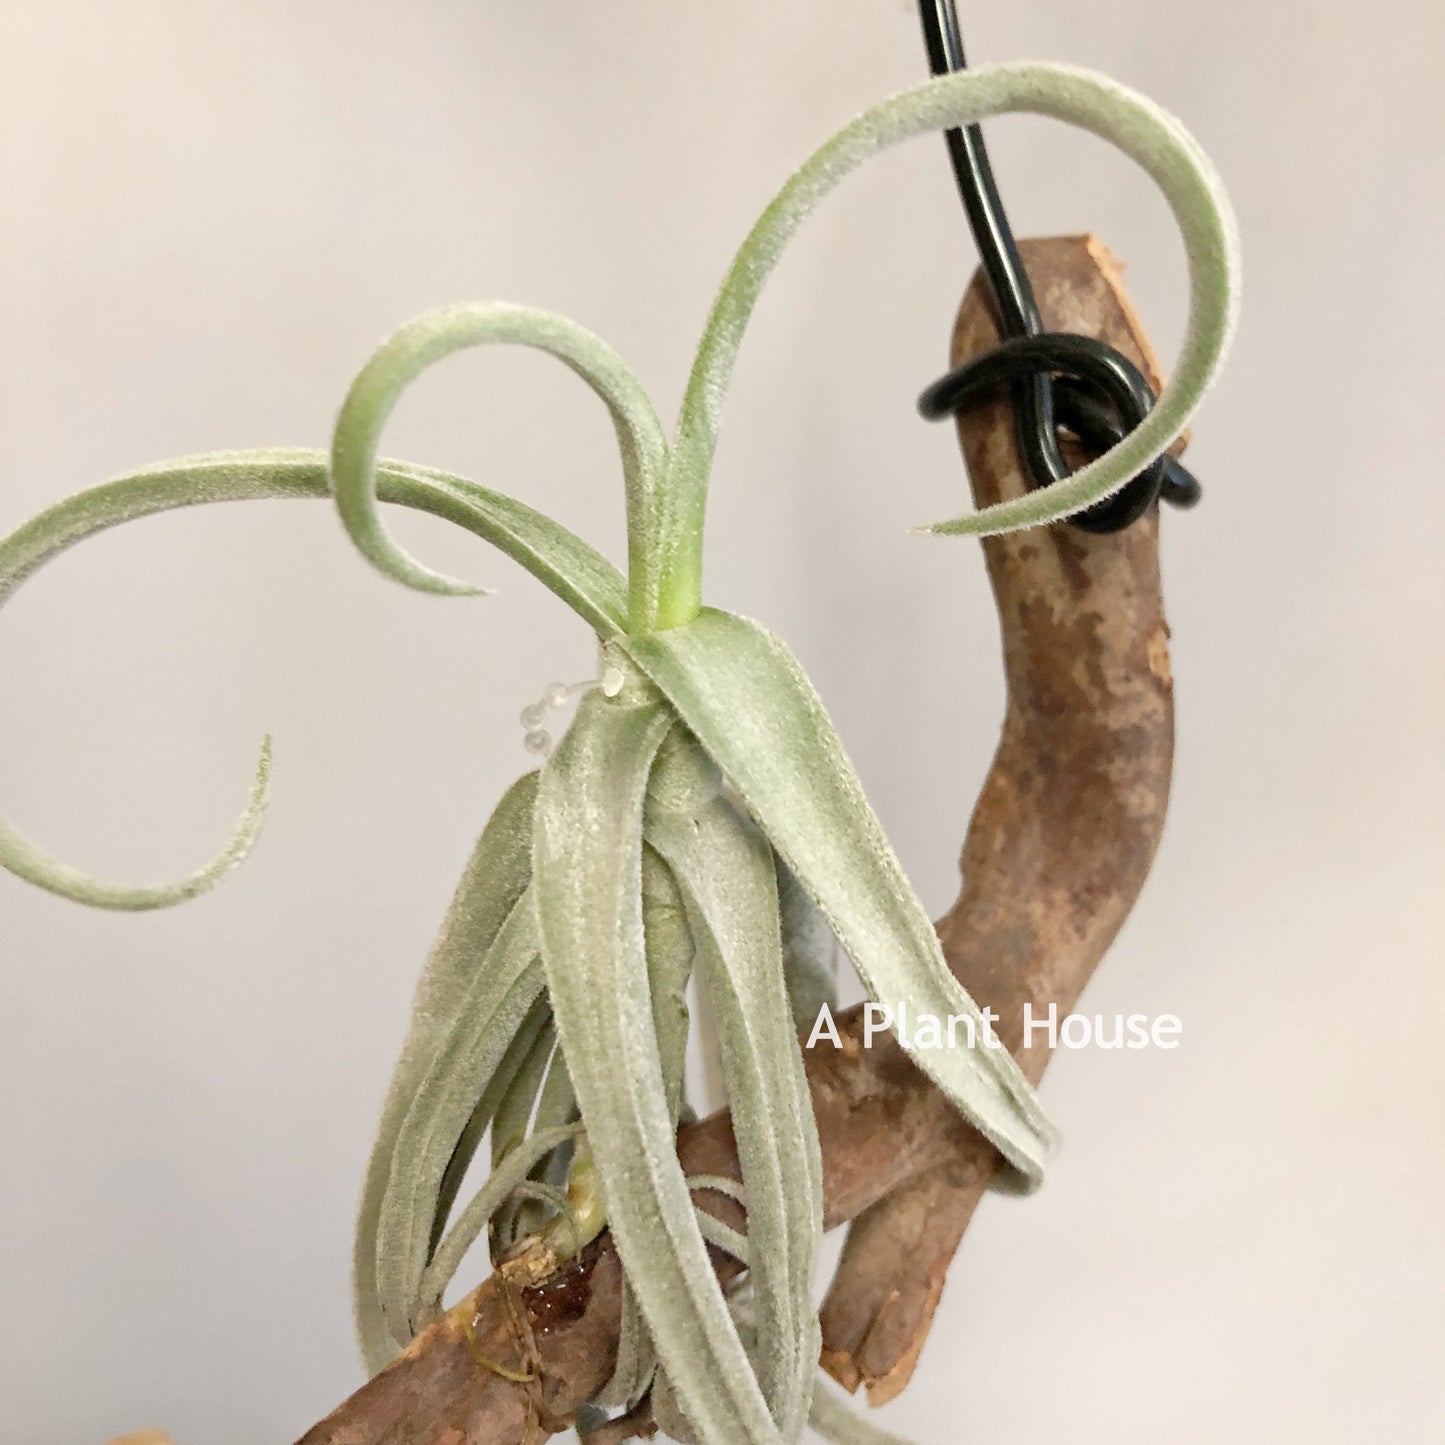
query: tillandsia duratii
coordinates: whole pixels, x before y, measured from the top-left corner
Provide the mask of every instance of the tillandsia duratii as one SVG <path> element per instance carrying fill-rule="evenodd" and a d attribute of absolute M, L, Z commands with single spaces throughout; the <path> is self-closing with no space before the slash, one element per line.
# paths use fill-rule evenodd
<path fill-rule="evenodd" d="M 915 1061 L 1009 1162 L 1012 1188 L 1036 1187 L 1056 1138 L 1031 1088 L 946 966 L 928 917 L 901 870 L 818 697 L 784 643 L 753 621 L 701 605 L 703 517 L 721 407 L 745 327 L 769 273 L 802 219 L 852 168 L 895 141 L 1014 110 L 1047 114 L 1103 135 L 1144 167 L 1167 197 L 1185 241 L 1191 281 L 1190 323 L 1174 378 L 1134 433 L 1063 483 L 924 530 L 978 535 L 1054 522 L 1109 496 L 1161 452 L 1185 426 L 1223 359 L 1238 308 L 1238 250 L 1226 195 L 1207 160 L 1179 123 L 1140 96 L 1084 70 L 1028 62 L 945 76 L 880 103 L 835 134 L 785 184 L 745 239 L 714 302 L 671 441 L 637 380 L 605 343 L 562 316 L 501 302 L 442 307 L 404 326 L 373 354 L 345 396 L 329 451 L 260 450 L 185 457 L 89 490 L 55 506 L 0 543 L 0 598 L 67 546 L 113 525 L 167 509 L 227 500 L 331 496 L 355 545 L 379 570 L 418 590 L 452 594 L 482 591 L 430 570 L 398 548 L 382 527 L 379 501 L 430 511 L 483 536 L 537 576 L 597 634 L 600 670 L 555 751 L 507 792 L 477 843 L 418 988 L 410 1034 L 392 1081 L 364 1188 L 355 1249 L 355 1300 L 363 1358 L 378 1371 L 439 1312 L 452 1272 L 485 1230 L 498 1257 L 524 1233 L 557 1261 L 609 1227 L 626 1271 L 629 1298 L 618 1368 L 597 1403 L 632 1406 L 648 1389 L 664 1429 L 707 1442 L 793 1442 L 809 1417 L 830 1435 L 877 1431 L 841 1423 L 836 1402 L 813 1401 L 819 1335 L 809 1287 L 821 1226 L 820 1159 L 796 1027 L 827 994 L 834 936 L 873 998 L 922 1014 L 973 1019 L 973 1046 L 914 1050 Z M 401 391 L 427 367 L 464 347 L 521 343 L 558 357 L 600 396 L 616 425 L 625 484 L 629 562 L 625 576 L 579 537 L 524 504 L 458 476 L 378 457 L 381 431 Z M 685 995 L 693 974 L 715 1024 L 744 1181 L 684 1178 L 674 1150 L 689 1021 Z M 219 857 L 189 878 L 161 887 L 123 887 L 81 874 L 0 823 L 0 865 L 42 887 L 91 906 L 135 910 L 169 906 L 214 886 L 252 847 L 266 806 L 269 742 L 242 822 Z M 693 1193 L 733 1191 L 746 1206 L 746 1238 L 693 1207 Z M 475 1199 L 456 1210 L 464 1175 L 490 1130 L 493 1172 Z M 747 1260 L 745 1292 L 723 1290 L 708 1258 L 709 1243 Z"/>

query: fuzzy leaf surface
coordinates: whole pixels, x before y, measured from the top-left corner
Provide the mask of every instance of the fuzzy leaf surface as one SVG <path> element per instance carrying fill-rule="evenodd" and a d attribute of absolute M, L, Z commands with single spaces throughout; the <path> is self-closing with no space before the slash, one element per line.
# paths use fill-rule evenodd
<path fill-rule="evenodd" d="M 0 605 L 41 566 L 83 540 L 123 523 L 161 512 L 219 502 L 328 497 L 327 461 L 321 452 L 288 449 L 212 453 L 180 459 L 83 491 L 36 516 L 0 542 Z M 384 460 L 377 470 L 380 499 L 434 514 L 482 536 L 534 574 L 603 637 L 613 636 L 626 625 L 627 585 L 615 567 L 577 536 L 529 507 L 458 476 Z M 208 891 L 242 861 L 259 833 L 265 812 L 270 753 L 268 744 L 262 754 L 247 809 L 228 843 L 210 863 L 185 879 L 154 886 L 119 884 L 96 878 L 57 859 L 0 820 L 0 868 L 70 900 L 105 909 L 137 911 L 169 907 Z"/>
<path fill-rule="evenodd" d="M 774 855 L 762 833 L 719 795 L 688 813 L 649 808 L 643 834 L 671 867 L 686 904 L 698 950 L 700 981 L 708 991 L 719 1036 L 723 1073 L 746 1190 L 753 1287 L 759 1311 L 758 1377 L 781 1434 L 796 1439 L 805 1420 L 820 1343 L 811 1294 L 812 1271 L 822 1232 L 821 1159 L 811 1103 L 784 981 Z"/>
<path fill-rule="evenodd" d="M 1180 122 L 1152 101 L 1105 76 L 1075 67 L 1037 61 L 973 68 L 926 81 L 872 106 L 826 141 L 792 176 L 766 208 L 738 251 L 708 316 L 679 418 L 671 456 L 663 550 L 663 603 L 658 626 L 664 629 L 691 621 L 701 604 L 702 541 L 708 484 L 725 400 L 743 336 L 767 280 L 802 222 L 846 176 L 884 149 L 930 131 L 968 125 L 1007 112 L 1039 113 L 1094 132 L 1135 160 L 1160 187 L 1183 237 L 1191 283 L 1188 329 L 1174 375 L 1146 420 L 1119 444 L 1063 482 L 926 529 L 936 533 L 986 534 L 1043 524 L 1072 514 L 1116 491 L 1169 445 L 1184 428 L 1221 366 L 1236 324 L 1240 289 L 1240 252 L 1237 228 L 1227 194 L 1210 160 Z"/>
<path fill-rule="evenodd" d="M 786 644 L 758 624 L 730 613 L 706 608 L 692 624 L 625 641 L 627 650 L 657 685 L 730 782 L 768 838 L 819 907 L 874 998 L 895 1010 L 905 1000 L 912 1012 L 973 1018 L 979 1048 L 917 1049 L 910 1056 L 996 1146 L 1030 1188 L 1038 1183 L 1057 1139 L 1027 1081 L 1006 1049 L 982 1046 L 993 1035 L 984 1027 L 976 1004 L 949 971 L 930 920 L 900 867 L 821 701 Z"/>
<path fill-rule="evenodd" d="M 583 699 L 575 720 L 542 772 L 536 815 L 534 876 L 546 974 L 556 1021 L 602 1184 L 612 1234 L 661 1360 L 701 1438 L 711 1445 L 773 1445 L 779 1438 L 712 1267 L 678 1158 L 652 1013 L 642 921 L 641 864 L 643 804 L 653 759 L 674 718 L 669 708 L 645 695 L 608 700 L 593 692 Z"/>
<path fill-rule="evenodd" d="M 439 1219 L 442 1184 L 465 1130 L 482 1114 L 495 1113 L 546 1025 L 536 920 L 530 890 L 519 897 L 478 966 L 441 1041 L 417 1085 L 396 1133 L 386 1187 L 379 1206 L 375 1268 L 377 1294 L 393 1338 L 406 1341 L 415 1325 L 414 1306 Z"/>
<path fill-rule="evenodd" d="M 433 310 L 405 324 L 377 349 L 350 386 L 335 427 L 331 455 L 331 485 L 344 526 L 362 554 L 385 574 L 417 590 L 466 594 L 479 589 L 428 569 L 399 547 L 386 533 L 377 510 L 377 460 L 382 430 L 403 391 L 430 366 L 461 350 L 482 345 L 513 344 L 538 349 L 565 363 L 605 402 L 614 423 L 623 464 L 629 543 L 629 571 L 634 611 L 645 624 L 655 611 L 659 555 L 657 536 L 661 523 L 659 490 L 667 460 L 666 438 L 646 393 L 618 355 L 599 338 L 564 316 L 507 302 L 457 303 Z"/>
<path fill-rule="evenodd" d="M 398 1135 L 424 1078 L 459 1022 L 482 963 L 503 923 L 530 881 L 532 812 L 537 788 L 537 773 L 524 774 L 504 795 L 472 851 L 416 989 L 408 1034 L 392 1075 L 365 1179 L 355 1234 L 353 1281 L 355 1312 L 363 1357 L 369 1363 L 385 1359 L 394 1344 L 382 1318 L 376 1278 L 377 1229 L 382 1205 L 388 1189 Z"/>

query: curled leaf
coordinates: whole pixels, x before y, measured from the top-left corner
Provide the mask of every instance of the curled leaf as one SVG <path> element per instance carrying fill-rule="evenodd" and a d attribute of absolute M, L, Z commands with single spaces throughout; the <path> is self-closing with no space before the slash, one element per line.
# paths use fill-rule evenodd
<path fill-rule="evenodd" d="M 745 1186 L 739 1181 L 722 1175 L 701 1174 L 688 1176 L 687 1182 L 689 1190 L 694 1193 L 710 1191 L 720 1193 L 740 1204 L 746 1210 L 747 1194 Z"/>
<path fill-rule="evenodd" d="M 575 1122 L 578 1117 L 575 1094 L 562 1050 L 559 1046 L 552 1051 L 546 1079 L 539 1093 L 531 1131 L 540 1133 Z M 555 1186 L 563 1185 L 568 1179 L 568 1167 L 573 1157 L 572 1143 L 568 1141 L 559 1146 L 534 1167 L 531 1178 Z M 534 1206 L 520 1210 L 516 1222 L 517 1234 L 532 1233 L 541 1226 L 542 1216 Z"/>
<path fill-rule="evenodd" d="M 924 82 L 868 109 L 828 140 L 795 173 L 765 210 L 736 255 L 708 317 L 681 411 L 670 464 L 668 528 L 664 541 L 663 602 L 658 627 L 672 627 L 691 620 L 700 606 L 701 552 L 708 479 L 717 442 L 721 411 L 741 340 L 764 285 L 801 222 L 843 178 L 881 150 L 925 132 L 970 124 L 1011 111 L 1045 114 L 1097 133 L 1133 158 L 1158 183 L 1178 223 L 1188 258 L 1191 299 L 1187 334 L 1174 375 L 1144 423 L 1109 452 L 1059 484 L 934 527 L 930 531 L 986 534 L 1050 522 L 1083 509 L 1116 491 L 1169 445 L 1187 423 L 1218 371 L 1232 335 L 1238 311 L 1239 253 L 1237 229 L 1226 193 L 1210 161 L 1180 122 L 1147 98 L 1103 76 L 1073 67 L 1035 61 L 972 69 Z"/>
<path fill-rule="evenodd" d="M 258 838 L 266 817 L 271 769 L 271 741 L 268 736 L 263 742 L 246 806 L 225 846 L 210 862 L 186 877 L 168 884 L 150 886 L 117 884 L 91 876 L 44 852 L 8 824 L 0 820 L 0 866 L 26 881 L 69 900 L 102 909 L 135 912 L 168 908 L 207 892 L 244 861 Z"/>
<path fill-rule="evenodd" d="M 171 510 L 218 502 L 327 497 L 326 459 L 318 452 L 288 448 L 204 454 L 161 464 L 77 494 L 33 518 L 0 543 L 0 605 L 40 567 L 80 541 L 131 520 Z M 458 476 L 387 461 L 378 465 L 380 499 L 428 512 L 474 531 L 526 567 L 604 637 L 616 635 L 626 623 L 627 589 L 618 571 L 580 538 L 532 509 Z M 264 748 L 246 812 L 228 844 L 209 865 L 179 882 L 151 887 L 118 884 L 95 878 L 47 854 L 6 823 L 0 822 L 0 867 L 75 902 L 108 909 L 135 911 L 171 906 L 208 890 L 245 857 L 258 833 L 264 816 L 269 767 L 269 746 Z"/>
<path fill-rule="evenodd" d="M 517 344 L 539 349 L 559 359 L 584 380 L 609 408 L 621 448 L 627 497 L 631 587 L 635 609 L 649 615 L 656 589 L 657 548 L 653 537 L 660 523 L 661 500 L 658 489 L 666 458 L 666 439 L 645 392 L 619 357 L 604 342 L 569 319 L 533 308 L 495 302 L 454 304 L 431 311 L 406 324 L 378 348 L 352 383 L 336 424 L 331 455 L 332 487 L 343 524 L 361 552 L 382 572 L 416 589 L 446 594 L 474 593 L 480 589 L 424 567 L 390 539 L 377 509 L 376 468 L 381 432 L 403 390 L 428 367 L 460 350 L 487 344 Z"/>

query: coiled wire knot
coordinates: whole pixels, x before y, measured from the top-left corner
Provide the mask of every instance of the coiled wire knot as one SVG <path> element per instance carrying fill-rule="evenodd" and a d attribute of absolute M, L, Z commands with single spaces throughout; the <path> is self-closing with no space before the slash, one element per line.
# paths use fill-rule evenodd
<path fill-rule="evenodd" d="M 1136 365 L 1116 349 L 1093 337 L 1046 331 L 996 185 L 980 126 L 975 125 L 945 133 L 954 173 L 1004 339 L 996 347 L 962 364 L 923 391 L 917 408 L 927 420 L 941 420 L 1002 386 L 1010 386 L 1018 438 L 1028 478 L 1034 487 L 1044 487 L 1067 478 L 1072 470 L 1060 447 L 1058 429 L 1064 428 L 1091 454 L 1100 456 L 1136 428 L 1154 407 L 1154 391 Z M 1199 482 L 1174 458 L 1163 454 L 1111 496 L 1068 519 L 1072 525 L 1093 533 L 1116 532 L 1134 523 L 1157 498 L 1184 509 L 1195 505 L 1203 494 Z M 965 68 L 966 61 L 953 0 L 920 0 L 920 13 L 931 69 L 937 76 Z"/>

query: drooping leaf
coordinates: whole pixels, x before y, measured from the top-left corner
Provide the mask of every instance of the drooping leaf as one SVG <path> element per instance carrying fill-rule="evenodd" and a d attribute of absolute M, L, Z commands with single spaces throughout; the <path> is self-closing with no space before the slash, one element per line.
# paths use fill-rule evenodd
<path fill-rule="evenodd" d="M 485 1087 L 457 1140 L 442 1176 L 431 1223 L 429 1249 L 434 1250 L 439 1242 L 483 1138 L 489 1132 L 497 1110 L 509 1085 L 523 1067 L 540 1033 L 550 1025 L 550 1006 L 543 995 L 538 998 Z"/>
<path fill-rule="evenodd" d="M 392 1354 L 393 1341 L 383 1321 L 376 1279 L 377 1228 L 382 1202 L 388 1190 L 398 1134 L 420 1086 L 452 1031 L 457 1030 L 479 971 L 501 927 L 530 881 L 532 817 L 538 774 L 525 774 L 503 796 L 473 849 L 416 988 L 408 1034 L 390 1082 L 365 1179 L 354 1242 L 354 1304 L 363 1358 L 376 1369 Z"/>
<path fill-rule="evenodd" d="M 816 1128 L 784 982 L 774 858 L 765 838 L 720 795 L 716 767 L 690 739 L 686 747 L 659 761 L 644 818 L 644 836 L 671 867 L 686 905 L 697 947 L 701 984 L 708 992 L 718 1030 L 724 1079 L 747 1193 L 748 1238 L 752 1245 L 753 1287 L 759 1311 L 758 1378 L 783 1438 L 795 1440 L 803 1427 L 819 1348 L 818 1328 L 810 1291 L 812 1270 L 822 1231 L 821 1166 Z M 657 776 L 665 771 L 681 776 L 675 784 Z"/>
<path fill-rule="evenodd" d="M 206 454 L 166 463 L 80 493 L 38 515 L 0 543 L 0 604 L 43 564 L 86 538 L 131 520 L 169 510 L 226 501 L 327 497 L 328 489 L 325 456 L 313 451 L 274 449 Z M 582 540 L 529 507 L 456 476 L 389 461 L 378 464 L 380 499 L 428 512 L 474 531 L 531 571 L 603 637 L 615 635 L 626 624 L 626 585 L 616 569 Z M 101 908 L 134 911 L 167 907 L 205 892 L 242 860 L 258 833 L 264 815 L 270 744 L 263 751 L 247 809 L 229 842 L 211 863 L 186 879 L 160 886 L 119 885 L 92 877 L 47 854 L 8 825 L 0 822 L 0 866 L 36 885 L 74 901 Z"/>
<path fill-rule="evenodd" d="M 556 1044 L 555 1030 L 549 1017 L 501 1097 L 491 1125 L 491 1154 L 493 1167 L 526 1137 L 543 1083 L 546 1077 Z"/>
<path fill-rule="evenodd" d="M 893 1009 L 906 1000 L 912 1013 L 973 1018 L 979 1048 L 916 1049 L 913 1059 L 993 1143 L 1031 1186 L 1037 1184 L 1056 1138 L 1030 1087 L 1006 1049 L 982 1046 L 990 1037 L 975 1004 L 946 966 L 932 924 L 905 877 L 816 692 L 785 645 L 757 623 L 709 608 L 689 625 L 626 640 L 627 651 L 656 683 L 738 793 L 772 843 L 822 910 L 873 997 Z"/>
<path fill-rule="evenodd" d="M 841 1398 L 831 1381 L 820 1374 L 812 1399 L 809 1423 L 813 1430 L 832 1445 L 915 1445 L 910 1440 L 873 1424 Z"/>
<path fill-rule="evenodd" d="M 654 1376 L 649 1395 L 651 1412 L 661 1434 L 678 1445 L 707 1445 L 707 1441 L 701 1436 L 684 1410 L 675 1387 L 665 1367 L 659 1366 Z"/>
<path fill-rule="evenodd" d="M 544 963 L 555 1017 L 601 1179 L 611 1232 L 661 1358 L 696 1428 L 709 1445 L 773 1445 L 779 1438 L 713 1272 L 677 1157 L 652 1015 L 642 923 L 641 844 L 643 801 L 653 758 L 674 718 L 645 685 L 633 682 L 615 701 L 590 693 L 542 774 L 537 803 L 534 872 Z"/>
<path fill-rule="evenodd" d="M 685 1063 L 691 1020 L 686 996 L 696 950 L 682 898 L 672 872 L 651 847 L 644 845 L 642 855 L 642 916 L 654 1025 L 670 1114 L 675 1126 L 684 1101 Z"/>
<path fill-rule="evenodd" d="M 547 1023 L 535 912 L 530 888 L 513 906 L 459 1004 L 457 1018 L 419 1082 L 397 1132 L 387 1186 L 379 1210 L 376 1261 L 377 1292 L 394 1339 L 409 1339 L 418 1286 L 444 1213 L 441 1201 L 443 1179 L 450 1168 L 457 1179 L 456 1159 L 463 1132 L 494 1113 Z"/>
<path fill-rule="evenodd" d="M 546 1079 L 539 1093 L 532 1128 L 533 1133 L 540 1134 L 576 1121 L 578 1117 L 575 1093 L 561 1048 L 557 1047 L 552 1051 Z M 556 1186 L 565 1184 L 573 1152 L 571 1141 L 565 1141 L 533 1167 L 531 1179 Z M 516 1228 L 518 1234 L 530 1234 L 542 1224 L 542 1215 L 535 1205 L 527 1205 L 518 1212 Z"/>
<path fill-rule="evenodd" d="M 577 1119 L 576 1097 L 563 1052 L 559 1047 L 553 1053 L 546 1080 L 539 1097 L 533 1126 L 536 1131 L 562 1126 Z"/>
<path fill-rule="evenodd" d="M 634 1290 L 624 1275 L 622 1300 L 621 1323 L 616 1361 L 612 1375 L 595 1397 L 595 1404 L 609 1408 L 632 1409 L 651 1385 L 655 1375 L 657 1362 L 656 1350 Z"/>

